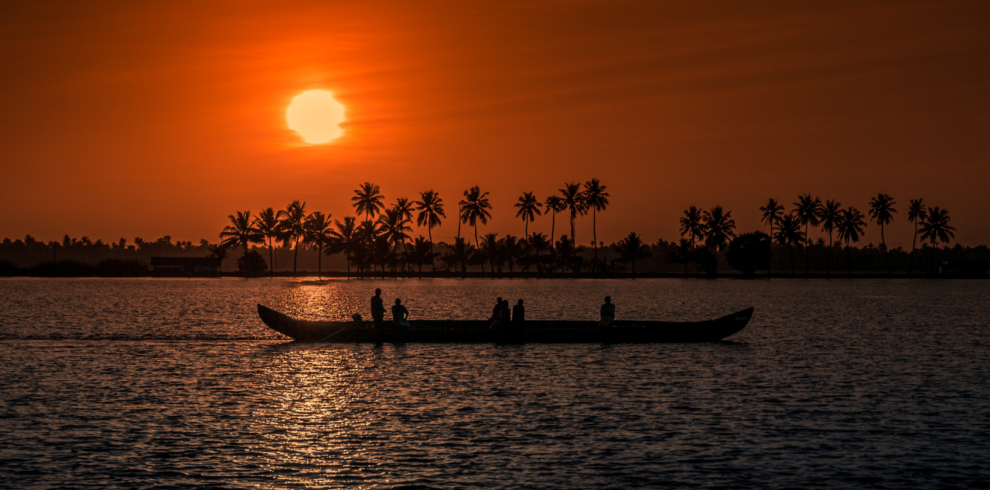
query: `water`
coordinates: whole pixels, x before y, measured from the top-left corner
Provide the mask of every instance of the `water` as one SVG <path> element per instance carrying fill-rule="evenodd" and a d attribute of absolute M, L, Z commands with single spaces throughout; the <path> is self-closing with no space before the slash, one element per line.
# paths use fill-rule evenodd
<path fill-rule="evenodd" d="M 985 488 L 990 486 L 990 327 L 990 283 L 983 281 L 832 280 L 716 281 L 688 280 L 435 280 L 335 281 L 320 285 L 286 280 L 55 280 L 13 279 L 0 281 L 0 488 L 121 487 L 321 488 L 349 485 L 373 488 L 621 488 L 638 487 L 787 488 Z M 478 318 L 488 313 L 494 295 L 526 299 L 530 319 L 591 318 L 603 294 L 612 294 L 622 318 L 704 319 L 756 305 L 752 324 L 725 343 L 673 345 L 296 345 L 265 329 L 253 311 L 258 302 L 308 318 L 343 318 L 362 311 L 376 284 L 391 298 L 400 295 L 415 317 Z"/>

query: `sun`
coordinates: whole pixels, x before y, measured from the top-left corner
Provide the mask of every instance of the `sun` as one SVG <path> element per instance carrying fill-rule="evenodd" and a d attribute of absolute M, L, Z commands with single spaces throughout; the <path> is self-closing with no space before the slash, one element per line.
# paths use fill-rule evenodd
<path fill-rule="evenodd" d="M 331 142 L 343 135 L 343 130 L 338 126 L 345 121 L 345 107 L 333 97 L 331 92 L 323 90 L 308 90 L 296 96 L 286 110 L 286 119 L 289 128 L 297 132 L 306 143 L 313 144 L 322 144 Z"/>

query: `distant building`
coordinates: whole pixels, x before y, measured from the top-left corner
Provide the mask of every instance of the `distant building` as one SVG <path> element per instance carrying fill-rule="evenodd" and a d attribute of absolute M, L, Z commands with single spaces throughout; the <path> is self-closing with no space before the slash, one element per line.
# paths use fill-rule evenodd
<path fill-rule="evenodd" d="M 220 274 L 221 259 L 208 257 L 151 257 L 152 274 L 156 276 L 167 277 L 214 277 Z"/>
<path fill-rule="evenodd" d="M 945 276 L 968 277 L 990 277 L 990 261 L 986 260 L 962 259 L 951 259 L 947 260 L 942 260 L 940 266 L 940 273 Z"/>

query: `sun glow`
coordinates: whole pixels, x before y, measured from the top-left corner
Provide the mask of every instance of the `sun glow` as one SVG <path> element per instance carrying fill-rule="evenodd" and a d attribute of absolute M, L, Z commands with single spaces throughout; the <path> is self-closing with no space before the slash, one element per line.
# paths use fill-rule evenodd
<path fill-rule="evenodd" d="M 330 142 L 340 137 L 344 131 L 338 126 L 345 121 L 345 107 L 336 100 L 330 92 L 323 90 L 309 90 L 295 97 L 286 110 L 286 116 L 288 127 L 298 133 L 307 144 L 321 144 Z"/>

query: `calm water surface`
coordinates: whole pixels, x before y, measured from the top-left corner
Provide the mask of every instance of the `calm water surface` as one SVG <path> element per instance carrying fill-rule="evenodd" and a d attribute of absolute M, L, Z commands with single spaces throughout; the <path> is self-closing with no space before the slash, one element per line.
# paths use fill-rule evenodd
<path fill-rule="evenodd" d="M 780 488 L 990 488 L 990 281 L 802 280 L 749 281 L 651 280 L 354 280 L 323 283 L 285 280 L 5 279 L 0 288 L 0 488 L 121 487 L 320 488 L 346 485 L 373 488 L 621 488 L 638 487 Z M 259 322 L 254 307 L 259 302 L 308 319 L 342 319 L 365 308 L 375 286 L 382 287 L 388 300 L 400 295 L 415 317 L 466 319 L 486 317 L 495 295 L 526 299 L 530 319 L 592 319 L 603 295 L 614 297 L 620 317 L 701 320 L 756 306 L 750 327 L 722 343 L 679 345 L 322 345 L 289 343 Z"/>

